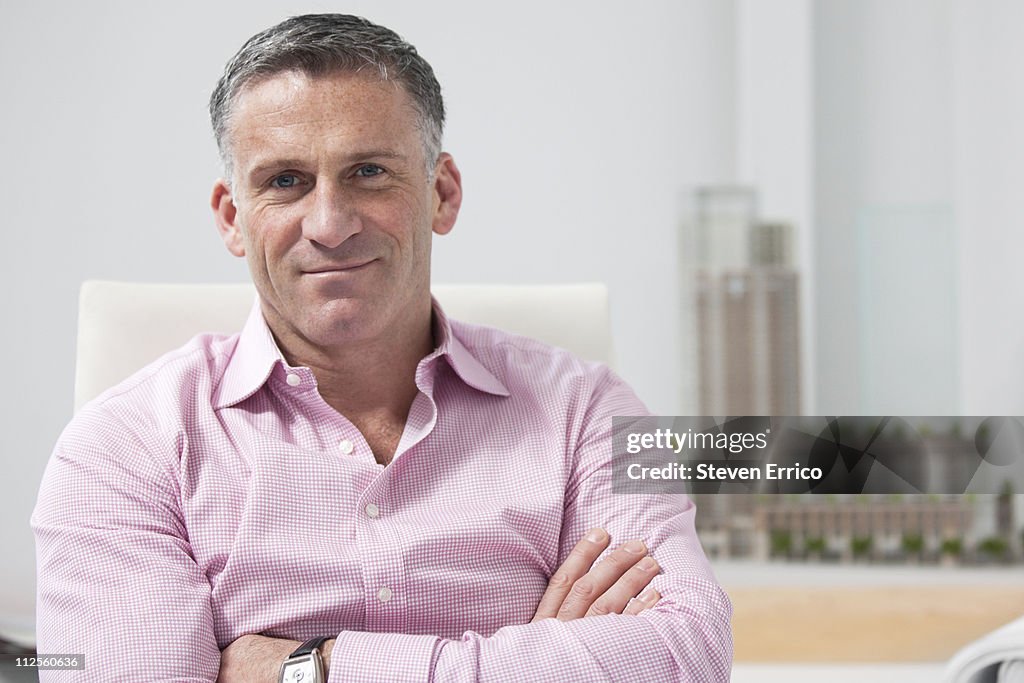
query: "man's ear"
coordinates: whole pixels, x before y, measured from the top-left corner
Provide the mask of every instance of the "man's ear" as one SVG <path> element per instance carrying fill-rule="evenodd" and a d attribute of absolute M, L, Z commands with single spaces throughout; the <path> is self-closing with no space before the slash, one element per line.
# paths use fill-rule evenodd
<path fill-rule="evenodd" d="M 461 175 L 451 155 L 447 153 L 442 153 L 438 160 L 434 176 L 435 207 L 432 228 L 434 233 L 441 235 L 447 234 L 454 226 L 462 201 Z"/>
<path fill-rule="evenodd" d="M 237 210 L 229 187 L 224 179 L 218 179 L 215 183 L 211 199 L 211 204 L 217 228 L 225 244 L 230 252 L 237 257 L 245 257 L 245 245 L 240 227 L 237 223 Z"/>

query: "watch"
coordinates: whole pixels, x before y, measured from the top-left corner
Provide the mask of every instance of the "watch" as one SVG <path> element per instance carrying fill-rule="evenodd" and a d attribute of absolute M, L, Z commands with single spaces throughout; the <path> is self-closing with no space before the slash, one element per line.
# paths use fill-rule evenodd
<path fill-rule="evenodd" d="M 306 641 L 287 658 L 282 665 L 280 674 L 279 683 L 326 683 L 323 663 L 320 648 L 325 641 L 330 639 L 326 636 L 320 636 Z"/>

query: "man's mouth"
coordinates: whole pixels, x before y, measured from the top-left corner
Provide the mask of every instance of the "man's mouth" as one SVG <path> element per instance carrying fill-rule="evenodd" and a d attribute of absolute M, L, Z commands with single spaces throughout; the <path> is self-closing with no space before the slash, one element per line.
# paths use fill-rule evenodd
<path fill-rule="evenodd" d="M 373 263 L 376 259 L 368 259 L 370 260 L 353 261 L 345 263 L 335 264 L 327 264 L 311 268 L 305 269 L 301 272 L 308 275 L 327 275 L 337 273 L 345 273 L 357 271 Z"/>

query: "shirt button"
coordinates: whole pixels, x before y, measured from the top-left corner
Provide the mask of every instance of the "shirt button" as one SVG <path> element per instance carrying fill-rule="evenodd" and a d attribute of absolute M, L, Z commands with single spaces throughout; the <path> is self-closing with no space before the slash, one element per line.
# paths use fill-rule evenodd
<path fill-rule="evenodd" d="M 366 505 L 365 510 L 368 517 L 373 518 L 377 518 L 379 515 L 379 509 L 377 505 L 371 503 Z"/>
<path fill-rule="evenodd" d="M 300 385 L 302 381 L 299 375 L 295 374 L 287 374 L 286 381 L 290 386 L 295 387 Z"/>
<path fill-rule="evenodd" d="M 347 455 L 351 454 L 354 450 L 354 445 L 349 439 L 344 439 L 339 442 L 339 447 L 342 453 Z"/>
<path fill-rule="evenodd" d="M 383 587 L 379 589 L 377 596 L 379 601 L 385 603 L 389 601 L 393 597 L 393 593 L 391 589 L 387 587 Z"/>

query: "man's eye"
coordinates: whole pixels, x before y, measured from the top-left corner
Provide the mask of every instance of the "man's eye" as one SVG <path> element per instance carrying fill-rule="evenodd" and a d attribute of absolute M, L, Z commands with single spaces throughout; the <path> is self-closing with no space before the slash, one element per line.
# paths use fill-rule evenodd
<path fill-rule="evenodd" d="M 293 174 L 283 174 L 272 178 L 270 185 L 273 187 L 279 189 L 285 189 L 294 187 L 299 184 L 299 178 Z"/>
<path fill-rule="evenodd" d="M 366 164 L 357 168 L 356 175 L 360 177 L 373 177 L 384 173 L 384 169 L 374 164 Z"/>

